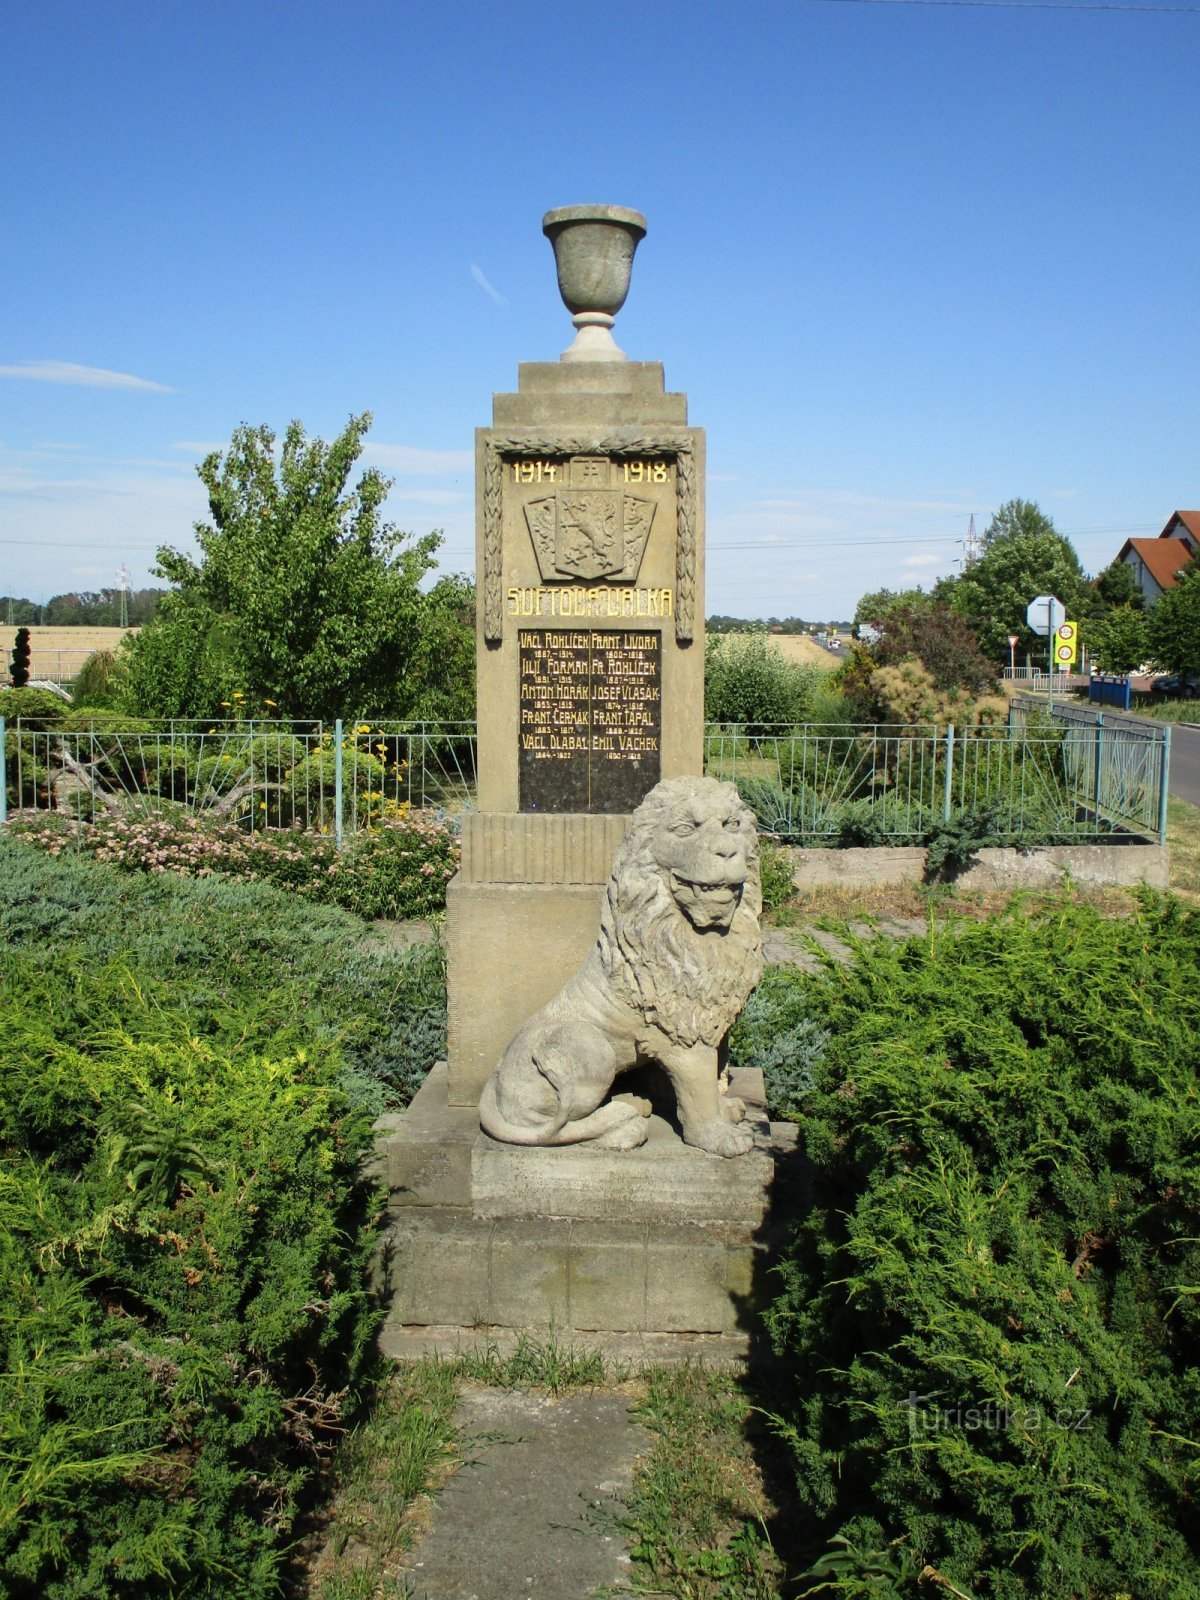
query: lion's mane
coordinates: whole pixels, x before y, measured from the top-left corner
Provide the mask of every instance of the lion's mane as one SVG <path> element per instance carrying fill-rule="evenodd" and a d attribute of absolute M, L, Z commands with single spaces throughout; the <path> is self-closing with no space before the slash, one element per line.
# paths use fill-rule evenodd
<path fill-rule="evenodd" d="M 719 1045 L 762 975 L 763 959 L 760 928 L 761 888 L 757 842 L 751 814 L 731 786 L 708 780 L 724 805 L 732 796 L 747 836 L 748 875 L 729 930 L 697 931 L 670 893 L 667 871 L 656 856 L 656 843 L 666 815 L 678 799 L 681 786 L 695 784 L 695 778 L 660 783 L 634 812 L 629 832 L 618 850 L 601 908 L 600 961 L 614 989 L 625 1002 L 679 1045 Z"/>

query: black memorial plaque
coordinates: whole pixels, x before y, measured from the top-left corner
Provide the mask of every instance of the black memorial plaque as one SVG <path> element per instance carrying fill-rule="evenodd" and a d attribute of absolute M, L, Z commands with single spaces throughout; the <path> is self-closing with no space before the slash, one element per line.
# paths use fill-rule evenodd
<path fill-rule="evenodd" d="M 661 774 L 661 635 L 654 630 L 584 629 L 522 629 L 519 633 L 519 804 L 522 811 L 562 813 L 617 813 L 633 811 Z"/>

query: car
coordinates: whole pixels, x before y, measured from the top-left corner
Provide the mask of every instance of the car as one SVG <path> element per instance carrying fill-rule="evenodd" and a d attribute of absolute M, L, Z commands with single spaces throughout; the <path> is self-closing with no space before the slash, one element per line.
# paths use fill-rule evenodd
<path fill-rule="evenodd" d="M 1175 697 L 1191 698 L 1200 697 L 1200 674 L 1190 673 L 1175 673 L 1155 677 L 1150 686 L 1152 693 Z"/>

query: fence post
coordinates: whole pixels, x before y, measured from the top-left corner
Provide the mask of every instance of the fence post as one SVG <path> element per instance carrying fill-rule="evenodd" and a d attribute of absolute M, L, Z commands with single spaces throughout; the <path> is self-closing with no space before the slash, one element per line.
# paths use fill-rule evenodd
<path fill-rule="evenodd" d="M 338 717 L 335 721 L 335 837 L 336 847 L 340 850 L 343 845 L 343 726 L 342 719 Z"/>
<path fill-rule="evenodd" d="M 1169 723 L 1163 729 L 1163 748 L 1161 768 L 1161 783 L 1158 832 L 1160 846 L 1165 846 L 1167 833 L 1167 809 L 1171 731 Z"/>
<path fill-rule="evenodd" d="M 254 788 L 254 760 L 253 737 L 253 722 L 251 718 L 248 723 L 249 751 L 249 767 L 251 810 L 250 831 L 252 835 L 255 831 L 256 809 L 256 804 Z"/>
<path fill-rule="evenodd" d="M 1097 831 L 1100 827 L 1100 805 L 1102 757 L 1103 727 L 1104 723 L 1103 714 L 1098 712 L 1096 718 L 1094 761 L 1094 818 Z"/>
<path fill-rule="evenodd" d="M 951 814 L 952 792 L 954 743 L 955 731 L 954 724 L 950 723 L 947 728 L 946 739 L 946 765 L 944 789 L 943 820 L 948 823 Z"/>
<path fill-rule="evenodd" d="M 5 718 L 0 714 L 0 828 L 6 825 L 7 817 L 7 763 L 6 740 L 6 725 Z"/>

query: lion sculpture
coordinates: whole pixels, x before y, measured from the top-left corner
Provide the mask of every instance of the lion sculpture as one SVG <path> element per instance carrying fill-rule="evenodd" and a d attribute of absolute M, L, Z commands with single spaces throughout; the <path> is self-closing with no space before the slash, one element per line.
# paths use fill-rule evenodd
<path fill-rule="evenodd" d="M 660 782 L 635 811 L 603 898 L 598 942 L 573 977 L 514 1037 L 481 1094 L 480 1117 L 483 1129 L 497 1140 L 524 1145 L 560 1146 L 588 1142 L 610 1149 L 630 1149 L 646 1142 L 649 1104 L 632 1096 L 608 1099 L 617 1076 L 642 1063 L 658 1063 L 671 1081 L 684 1142 L 727 1158 L 748 1152 L 752 1143 L 741 1102 L 722 1093 L 719 1050 L 762 971 L 761 896 L 755 820 L 732 785 L 707 778 L 685 777 Z"/>

